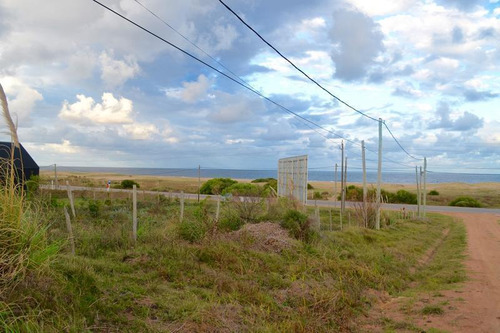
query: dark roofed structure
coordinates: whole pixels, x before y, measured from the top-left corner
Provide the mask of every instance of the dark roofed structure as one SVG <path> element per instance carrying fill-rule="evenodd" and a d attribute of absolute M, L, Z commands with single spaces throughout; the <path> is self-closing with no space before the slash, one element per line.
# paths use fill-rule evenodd
<path fill-rule="evenodd" d="M 0 161 L 3 169 L 5 170 L 4 167 L 11 157 L 11 149 L 14 148 L 14 164 L 16 168 L 17 178 L 17 183 L 19 183 L 19 178 L 22 174 L 23 176 L 22 184 L 32 176 L 39 176 L 39 166 L 20 143 L 20 148 L 15 148 L 11 142 L 0 142 Z M 3 171 L 0 177 L 3 178 Z"/>

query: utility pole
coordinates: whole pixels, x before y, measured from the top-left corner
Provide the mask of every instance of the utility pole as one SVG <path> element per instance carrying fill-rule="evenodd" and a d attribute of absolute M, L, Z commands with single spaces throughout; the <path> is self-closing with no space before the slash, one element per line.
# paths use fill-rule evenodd
<path fill-rule="evenodd" d="M 334 180 L 334 202 L 337 201 L 337 173 L 338 165 L 339 164 L 335 163 Z"/>
<path fill-rule="evenodd" d="M 199 164 L 198 171 L 198 194 L 197 199 L 198 203 L 200 202 L 200 198 L 201 182 L 201 167 Z"/>
<path fill-rule="evenodd" d="M 381 202 L 381 185 L 382 179 L 381 175 L 382 171 L 382 124 L 383 122 L 381 118 L 379 118 L 379 134 L 378 155 L 378 165 L 377 186 L 377 194 L 376 199 L 377 203 L 376 224 L 376 229 L 379 230 L 380 228 Z"/>
<path fill-rule="evenodd" d="M 344 181 L 344 143 L 342 140 L 341 147 L 341 216 L 344 212 L 344 208 L 345 210 L 344 204 L 345 200 Z"/>
<path fill-rule="evenodd" d="M 344 199 L 344 209 L 345 207 L 345 202 L 347 194 L 347 162 L 348 158 L 346 156 L 345 159 L 345 164 L 344 181 L 344 190 L 345 194 Z"/>
<path fill-rule="evenodd" d="M 424 163 L 423 184 L 424 182 L 423 189 L 423 217 L 425 220 L 426 216 L 426 194 L 427 196 L 426 189 L 426 181 L 427 165 L 427 161 L 425 156 L 424 159 Z"/>
<path fill-rule="evenodd" d="M 55 188 L 58 189 L 58 182 L 57 173 L 57 169 L 56 164 L 54 164 L 54 168 L 55 184 Z"/>
<path fill-rule="evenodd" d="M 415 166 L 416 176 L 417 194 L 417 216 L 420 217 L 421 195 L 419 178 L 418 169 L 418 168 L 419 167 Z"/>
<path fill-rule="evenodd" d="M 362 149 L 362 159 L 363 179 L 363 222 L 365 227 L 367 227 L 368 223 L 367 204 L 367 191 L 366 170 L 365 149 L 365 144 L 364 140 L 361 141 Z"/>

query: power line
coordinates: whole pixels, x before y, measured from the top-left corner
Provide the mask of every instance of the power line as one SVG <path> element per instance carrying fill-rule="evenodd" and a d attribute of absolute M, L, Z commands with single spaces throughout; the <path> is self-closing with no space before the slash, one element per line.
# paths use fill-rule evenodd
<path fill-rule="evenodd" d="M 252 27 L 244 20 L 233 10 L 226 4 L 221 0 L 218 1 L 228 10 L 240 21 L 249 29 L 254 33 L 266 44 L 271 48 L 292 66 L 301 73 L 312 82 L 332 97 L 354 111 L 370 119 L 378 122 L 380 120 L 368 115 L 365 113 L 357 109 L 329 91 L 329 90 L 325 88 L 296 65 L 284 55 L 275 47 L 263 37 Z M 387 128 L 392 137 L 404 152 L 413 159 L 420 160 L 407 152 L 392 133 L 388 127 L 384 122 L 385 127 Z"/>
<path fill-rule="evenodd" d="M 189 43 L 208 57 L 213 61 L 219 65 L 241 81 L 249 86 L 251 86 L 249 83 L 244 80 L 239 76 L 232 71 L 221 62 L 197 45 L 176 29 L 162 18 L 147 7 L 139 1 L 137 0 L 132 0 L 134 1 L 151 14 L 176 33 Z"/>
<path fill-rule="evenodd" d="M 215 71 L 230 80 L 252 92 L 290 114 L 303 121 L 305 125 L 320 135 L 329 140 L 333 140 L 318 131 L 318 130 L 310 126 L 309 124 L 313 125 L 322 130 L 348 142 L 360 146 L 360 143 L 346 138 L 296 113 L 271 99 L 252 87 L 239 81 L 211 65 L 185 50 L 151 31 L 114 10 L 107 6 L 97 0 L 91 0 L 94 2 L 133 25 L 174 48 L 191 58 L 197 61 Z M 408 167 L 413 167 L 385 158 L 384 160 L 402 165 Z M 368 151 L 377 152 L 366 148 Z"/>
<path fill-rule="evenodd" d="M 327 129 L 320 125 L 306 118 L 276 102 L 249 85 L 246 84 L 239 81 L 211 65 L 192 54 L 160 36 L 151 31 L 112 9 L 109 7 L 96 0 L 91 0 L 93 1 L 109 11 L 156 38 L 160 40 L 174 48 L 183 53 L 189 57 L 199 62 L 220 74 L 228 79 L 249 90 L 264 99 L 287 112 L 300 119 L 303 121 L 315 126 L 337 137 L 345 140 L 354 144 L 360 144 L 352 140 L 346 138 L 332 131 Z M 310 128 L 314 130 L 319 134 L 323 136 L 328 139 L 331 139 L 318 132 L 312 127 L 308 126 Z"/>
<path fill-rule="evenodd" d="M 396 138 L 393 134 L 391 130 L 389 128 L 385 121 L 383 121 L 383 123 L 386 128 L 394 140 L 403 151 L 410 157 L 416 160 L 422 160 L 420 159 L 415 157 L 406 151 L 405 149 Z"/>
<path fill-rule="evenodd" d="M 375 121 L 379 121 L 379 120 L 355 108 L 329 91 L 329 90 L 325 88 L 301 69 L 297 66 L 269 42 L 265 39 L 254 29 L 247 23 L 236 13 L 227 5 L 221 0 L 218 1 L 235 16 L 248 28 L 253 32 L 265 43 L 270 47 L 292 66 L 301 73 L 312 82 L 332 97 L 349 108 L 358 113 L 370 119 Z"/>

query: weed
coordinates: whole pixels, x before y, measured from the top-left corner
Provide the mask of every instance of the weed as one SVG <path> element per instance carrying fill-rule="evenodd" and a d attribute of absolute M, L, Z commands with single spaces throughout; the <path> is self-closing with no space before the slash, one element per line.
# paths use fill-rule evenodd
<path fill-rule="evenodd" d="M 439 305 L 427 305 L 421 310 L 422 314 L 427 315 L 441 315 L 445 312 L 444 311 Z"/>

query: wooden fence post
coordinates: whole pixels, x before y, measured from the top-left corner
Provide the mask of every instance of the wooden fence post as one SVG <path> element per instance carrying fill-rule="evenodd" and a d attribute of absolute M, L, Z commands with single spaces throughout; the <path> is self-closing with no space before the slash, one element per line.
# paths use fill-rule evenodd
<path fill-rule="evenodd" d="M 75 246 L 73 233 L 71 223 L 69 214 L 67 210 L 66 206 L 64 206 L 64 213 L 66 221 L 67 231 L 68 231 L 72 255 L 75 255 Z"/>
<path fill-rule="evenodd" d="M 76 214 L 74 204 L 73 195 L 71 190 L 71 186 L 69 185 L 69 181 L 66 181 L 68 197 L 70 202 L 71 212 L 72 210 L 73 217 L 76 217 Z"/>
<path fill-rule="evenodd" d="M 219 219 L 220 213 L 220 195 L 217 195 L 217 199 L 216 214 L 216 221 L 220 220 Z"/>
<path fill-rule="evenodd" d="M 181 191 L 180 204 L 180 222 L 184 221 L 183 220 L 184 214 L 184 193 L 185 192 Z"/>
<path fill-rule="evenodd" d="M 332 215 L 332 211 L 330 207 L 329 212 L 329 221 L 330 231 L 333 231 L 333 226 Z"/>

